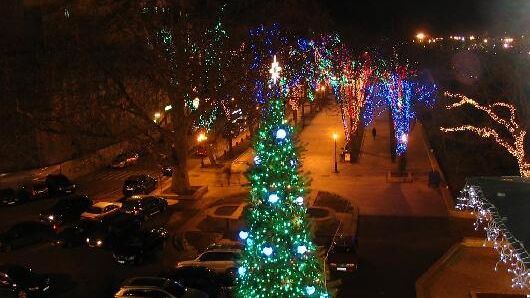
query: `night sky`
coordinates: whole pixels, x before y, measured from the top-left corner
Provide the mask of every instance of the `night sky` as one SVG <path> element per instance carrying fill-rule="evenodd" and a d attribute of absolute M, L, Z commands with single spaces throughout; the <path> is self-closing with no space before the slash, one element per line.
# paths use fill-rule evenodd
<path fill-rule="evenodd" d="M 456 0 L 434 1 L 423 0 L 395 1 L 367 0 L 357 1 L 322 0 L 329 9 L 329 11 L 335 22 L 345 35 L 382 36 L 401 38 L 406 37 L 412 37 L 416 31 L 421 30 L 436 34 L 467 33 L 482 33 L 499 34 L 504 32 L 513 33 L 530 33 L 530 0 Z"/>

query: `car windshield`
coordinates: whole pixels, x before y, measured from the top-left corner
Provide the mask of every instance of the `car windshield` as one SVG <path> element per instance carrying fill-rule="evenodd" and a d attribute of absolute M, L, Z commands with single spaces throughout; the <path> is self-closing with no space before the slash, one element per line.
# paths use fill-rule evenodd
<path fill-rule="evenodd" d="M 133 199 L 129 199 L 124 202 L 123 201 L 122 208 L 128 210 L 140 207 L 142 206 L 142 201 L 143 200 L 139 199 L 131 198 Z"/>
<path fill-rule="evenodd" d="M 355 252 L 355 248 L 353 246 L 335 245 L 333 248 L 333 252 L 340 253 L 351 253 Z"/>
<path fill-rule="evenodd" d="M 69 184 L 69 183 L 68 179 L 64 176 L 59 175 L 57 176 L 50 176 L 48 180 L 50 182 L 54 184 L 61 185 L 65 185 Z"/>
<path fill-rule="evenodd" d="M 36 190 L 42 190 L 46 188 L 46 184 L 43 182 L 37 182 L 33 184 L 33 189 Z"/>
<path fill-rule="evenodd" d="M 91 207 L 87 210 L 87 213 L 95 214 L 99 214 L 103 213 L 103 209 L 100 207 L 93 206 Z"/>

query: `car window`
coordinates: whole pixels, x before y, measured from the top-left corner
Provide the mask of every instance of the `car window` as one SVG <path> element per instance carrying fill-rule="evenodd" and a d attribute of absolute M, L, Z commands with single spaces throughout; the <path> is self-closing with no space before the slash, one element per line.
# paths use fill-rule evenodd
<path fill-rule="evenodd" d="M 207 252 L 200 256 L 200 261 L 227 261 L 234 260 L 237 258 L 237 254 L 230 252 Z"/>
<path fill-rule="evenodd" d="M 103 212 L 102 208 L 98 207 L 95 207 L 94 206 L 90 207 L 87 211 L 89 213 L 95 214 L 99 214 Z"/>
<path fill-rule="evenodd" d="M 115 205 L 110 205 L 108 206 L 107 206 L 104 208 L 104 212 L 109 212 L 117 208 L 117 206 Z"/>

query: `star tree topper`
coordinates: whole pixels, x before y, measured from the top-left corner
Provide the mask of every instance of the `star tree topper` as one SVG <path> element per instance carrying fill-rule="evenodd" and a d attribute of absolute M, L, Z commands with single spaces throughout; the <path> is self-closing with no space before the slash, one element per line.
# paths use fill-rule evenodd
<path fill-rule="evenodd" d="M 270 67 L 269 72 L 271 74 L 271 78 L 273 82 L 273 84 L 276 84 L 276 81 L 279 79 L 280 75 L 281 74 L 279 74 L 282 69 L 276 59 L 276 55 L 274 55 L 273 62 L 271 65 L 271 69 Z"/>

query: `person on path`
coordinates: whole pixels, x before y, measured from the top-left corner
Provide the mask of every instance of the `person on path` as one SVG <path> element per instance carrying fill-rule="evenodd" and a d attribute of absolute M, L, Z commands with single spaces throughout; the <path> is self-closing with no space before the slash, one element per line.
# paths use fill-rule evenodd
<path fill-rule="evenodd" d="M 231 177 L 232 173 L 231 169 L 231 165 L 230 163 L 224 167 L 223 172 L 226 178 L 227 184 L 227 186 L 230 186 Z"/>
<path fill-rule="evenodd" d="M 375 140 L 377 132 L 375 126 L 372 130 L 372 135 L 374 140 Z"/>

